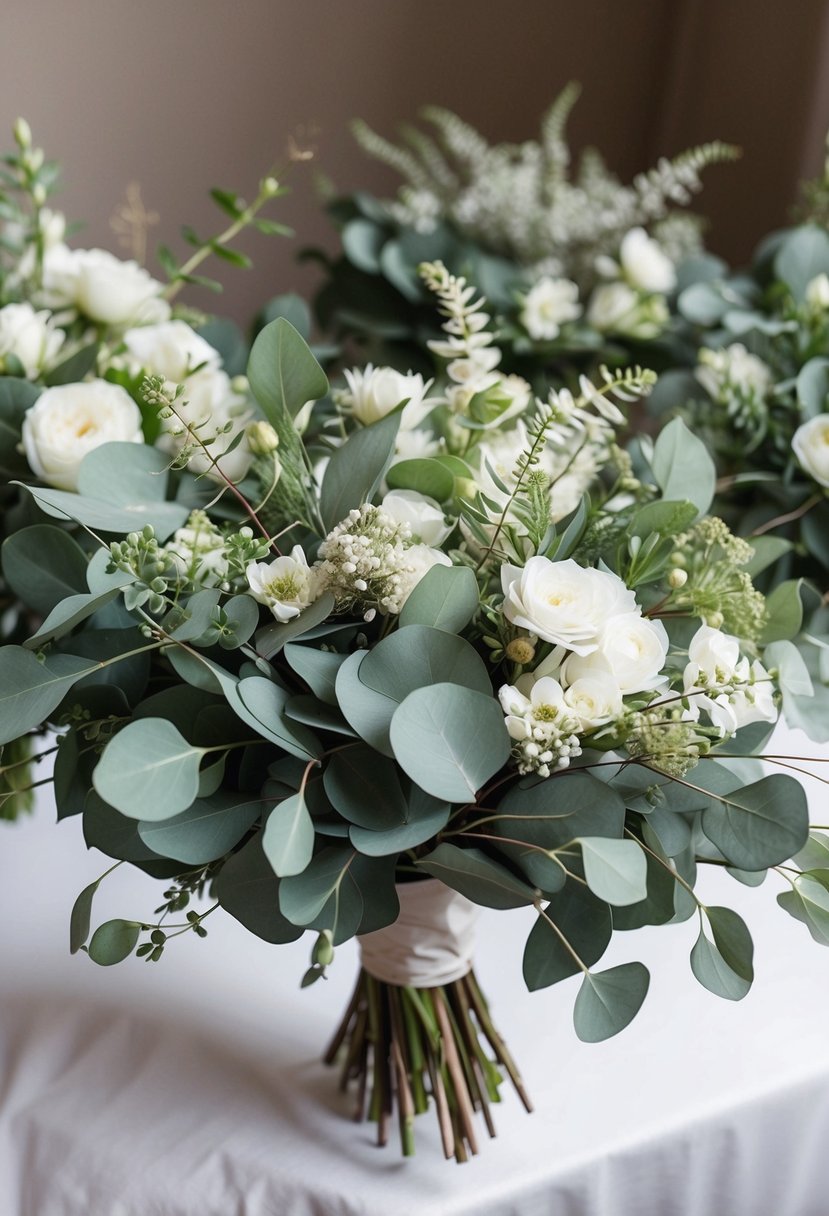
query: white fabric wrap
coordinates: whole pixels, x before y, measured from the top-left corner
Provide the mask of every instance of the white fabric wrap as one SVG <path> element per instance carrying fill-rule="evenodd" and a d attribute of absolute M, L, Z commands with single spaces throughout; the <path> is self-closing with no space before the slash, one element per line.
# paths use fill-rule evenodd
<path fill-rule="evenodd" d="M 442 986 L 464 977 L 472 967 L 478 906 L 437 879 L 400 884 L 396 888 L 400 903 L 400 915 L 394 923 L 374 932 L 358 937 L 363 968 L 372 976 L 389 984 L 427 988 Z"/>

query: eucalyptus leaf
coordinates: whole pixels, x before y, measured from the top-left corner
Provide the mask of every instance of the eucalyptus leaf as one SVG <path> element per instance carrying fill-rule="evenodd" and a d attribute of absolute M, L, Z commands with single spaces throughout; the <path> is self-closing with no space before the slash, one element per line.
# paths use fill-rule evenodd
<path fill-rule="evenodd" d="M 485 906 L 503 910 L 532 904 L 537 896 L 537 892 L 527 884 L 514 876 L 507 868 L 491 859 L 478 848 L 461 848 L 445 842 L 440 844 L 430 853 L 416 861 L 416 866 L 458 891 L 474 902 Z"/>
<path fill-rule="evenodd" d="M 635 840 L 620 840 L 603 837 L 581 837 L 578 842 L 581 846 L 585 877 L 589 888 L 597 897 L 614 906 L 626 906 L 640 902 L 647 897 L 647 871 L 646 854 Z"/>
<path fill-rule="evenodd" d="M 140 923 L 118 919 L 114 919 L 101 924 L 93 935 L 88 948 L 89 957 L 99 965 L 106 966 L 117 964 L 129 956 L 134 950 L 139 938 L 141 927 Z"/>
<path fill-rule="evenodd" d="M 638 961 L 617 966 L 603 972 L 586 974 L 576 999 L 573 1017 L 577 1036 L 584 1042 L 599 1042 L 614 1036 L 626 1027 L 637 1014 L 647 994 L 650 978 L 647 968 Z"/>
<path fill-rule="evenodd" d="M 337 673 L 335 688 L 338 703 L 343 715 L 352 728 L 375 750 L 385 755 L 393 755 L 389 735 L 391 721 L 398 704 L 396 700 L 374 690 L 363 683 L 359 675 L 362 664 L 368 655 L 369 651 L 356 651 L 350 655 L 340 667 Z"/>
<path fill-rule="evenodd" d="M 154 853 L 191 866 L 204 865 L 223 856 L 239 843 L 259 817 L 262 809 L 259 799 L 251 800 L 227 790 L 221 790 L 209 796 L 197 798 L 183 813 L 163 820 L 139 821 L 137 834 Z"/>
<path fill-rule="evenodd" d="M 70 918 L 70 953 L 76 954 L 86 942 L 89 935 L 92 909 L 94 896 L 102 879 L 98 879 L 86 887 L 78 896 L 72 908 Z"/>
<path fill-rule="evenodd" d="M 786 861 L 805 845 L 809 830 L 809 817 L 805 792 L 799 782 L 785 774 L 774 774 L 726 795 L 714 796 L 702 816 L 702 827 L 705 834 L 732 865 L 744 870 L 761 870 Z"/>
<path fill-rule="evenodd" d="M 396 462 L 387 470 L 386 481 L 390 489 L 403 489 L 416 491 L 441 503 L 448 501 L 454 493 L 455 478 L 452 472 L 438 460 L 433 458 L 415 458 Z"/>
<path fill-rule="evenodd" d="M 457 634 L 467 625 L 478 609 L 479 595 L 477 580 L 470 567 L 436 565 L 427 572 L 407 598 L 400 615 L 399 626 L 423 625 Z"/>
<path fill-rule="evenodd" d="M 478 790 L 506 763 L 510 752 L 510 743 L 500 706 L 492 696 L 456 684 L 438 683 L 412 691 L 393 714 L 390 730 L 390 739 L 396 760 L 411 779 L 428 793 L 450 802 L 474 801 Z"/>
<path fill-rule="evenodd" d="M 30 650 L 17 646 L 0 647 L 0 744 L 6 743 L 42 726 L 61 702 L 73 685 L 99 668 L 100 662 L 66 654 L 53 654 L 41 663 Z"/>
<path fill-rule="evenodd" d="M 802 579 L 792 579 L 778 584 L 766 598 L 766 618 L 759 641 L 764 646 L 779 640 L 787 640 L 796 636 L 800 630 L 803 617 L 803 607 L 801 597 Z"/>
<path fill-rule="evenodd" d="M 332 593 L 325 592 L 297 617 L 285 624 L 277 623 L 263 627 L 256 634 L 256 652 L 266 659 L 270 659 L 290 641 L 296 638 L 300 638 L 309 631 L 326 620 L 333 611 L 335 602 Z"/>
<path fill-rule="evenodd" d="M 823 883 L 804 875 L 797 878 L 792 889 L 777 895 L 777 903 L 793 917 L 806 925 L 812 938 L 821 945 L 829 946 L 829 891 Z"/>
<path fill-rule="evenodd" d="M 262 328 L 252 346 L 246 374 L 253 394 L 270 422 L 278 429 L 286 419 L 293 419 L 308 401 L 316 401 L 328 392 L 328 379 L 304 339 L 291 323 L 281 316 Z"/>
<path fill-rule="evenodd" d="M 349 823 L 366 829 L 383 831 L 400 827 L 406 823 L 409 809 L 407 800 L 400 783 L 399 770 L 392 760 L 378 754 L 364 744 L 357 744 L 334 753 L 325 769 L 323 779 L 325 791 L 333 806 Z"/>
<path fill-rule="evenodd" d="M 2 545 L 2 564 L 5 580 L 14 593 L 26 604 L 45 617 L 66 597 L 87 592 L 87 557 L 75 540 L 64 530 L 55 526 L 40 524 L 21 529 L 7 538 Z"/>
<path fill-rule="evenodd" d="M 335 450 L 326 468 L 320 493 L 320 511 L 325 528 L 331 529 L 348 515 L 349 511 L 371 501 L 379 488 L 392 456 L 400 423 L 400 413 L 394 412 L 377 422 L 352 433 L 345 443 Z"/>
<path fill-rule="evenodd" d="M 93 774 L 93 786 L 102 799 L 128 817 L 149 822 L 171 819 L 192 805 L 198 794 L 200 763 L 205 750 L 189 743 L 171 723 L 162 718 L 142 718 L 129 723 L 113 736 L 105 748 Z"/>
<path fill-rule="evenodd" d="M 262 850 L 261 839 L 257 835 L 226 860 L 214 884 L 215 897 L 222 907 L 252 933 L 273 944 L 283 944 L 297 940 L 303 933 L 302 927 L 295 926 L 282 915 L 279 909 L 279 893 L 280 883 Z"/>
<path fill-rule="evenodd" d="M 788 286 L 796 302 L 803 302 L 809 282 L 820 273 L 829 273 L 829 235 L 816 225 L 804 225 L 792 230 L 782 240 L 774 260 L 774 267 L 777 277 Z"/>
<path fill-rule="evenodd" d="M 743 999 L 750 989 L 751 983 L 734 972 L 720 953 L 715 944 L 710 941 L 701 927 L 698 938 L 691 952 L 690 958 L 692 973 L 704 987 L 713 993 L 725 999 L 737 1001 Z"/>
<path fill-rule="evenodd" d="M 288 643 L 283 650 L 284 656 L 289 665 L 319 699 L 329 705 L 337 705 L 335 686 L 338 671 L 345 659 L 346 655 L 320 650 L 295 643 Z"/>
<path fill-rule="evenodd" d="M 607 905 L 578 882 L 568 881 L 560 892 L 554 895 L 536 921 L 526 943 L 523 959 L 523 976 L 528 989 L 533 991 L 552 985 L 577 973 L 580 969 L 571 951 L 575 952 L 586 966 L 592 966 L 602 957 L 610 941 L 612 933 L 611 913 Z M 567 948 L 561 938 L 565 938 L 571 949 Z"/>
<path fill-rule="evenodd" d="M 697 507 L 699 514 L 704 514 L 710 507 L 714 493 L 716 474 L 714 463 L 704 442 L 691 431 L 680 418 L 676 418 L 663 429 L 654 445 L 652 463 L 653 474 L 665 500 L 674 501 L 690 501 Z"/>
<path fill-rule="evenodd" d="M 492 683 L 484 662 L 468 642 L 443 630 L 419 624 L 412 624 L 389 635 L 370 650 L 360 668 L 359 677 L 362 683 L 385 696 L 401 702 L 414 690 L 430 686 L 439 681 L 475 690 L 492 698 Z"/>
<path fill-rule="evenodd" d="M 314 827 L 301 790 L 280 802 L 268 815 L 262 835 L 262 848 L 276 875 L 282 877 L 299 874 L 306 868 L 313 854 L 314 838 Z"/>
<path fill-rule="evenodd" d="M 328 929 L 332 934 L 333 945 L 337 945 L 355 934 L 360 926 L 364 911 L 364 904 L 359 885 L 351 871 L 358 854 L 350 847 L 332 846 L 317 853 L 303 873 L 282 879 L 279 894 L 280 909 L 283 915 L 294 924 L 317 929 Z"/>

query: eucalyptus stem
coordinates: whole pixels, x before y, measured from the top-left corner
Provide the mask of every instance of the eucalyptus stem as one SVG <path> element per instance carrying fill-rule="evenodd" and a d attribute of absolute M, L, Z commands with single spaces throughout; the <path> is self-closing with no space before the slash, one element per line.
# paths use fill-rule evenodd
<path fill-rule="evenodd" d="M 386 1144 L 389 1118 L 396 1114 L 403 1156 L 411 1156 L 415 1150 L 415 1116 L 425 1112 L 433 1101 L 445 1155 L 462 1163 L 478 1152 L 476 1115 L 480 1115 L 490 1137 L 496 1135 L 490 1105 L 500 1100 L 501 1068 L 509 1075 L 527 1111 L 533 1109 L 513 1060 L 492 1022 L 485 1000 L 472 972 L 452 983 L 430 988 L 390 985 L 361 970 L 346 1011 L 322 1059 L 329 1065 L 341 1060 L 340 1086 L 344 1090 L 356 1082 L 357 1098 L 354 1118 L 361 1122 L 366 1116 L 378 1126 L 378 1145 Z"/>

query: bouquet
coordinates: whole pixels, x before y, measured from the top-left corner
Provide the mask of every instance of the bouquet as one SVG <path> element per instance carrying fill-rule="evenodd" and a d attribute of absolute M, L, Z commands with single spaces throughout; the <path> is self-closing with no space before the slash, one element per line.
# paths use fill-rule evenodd
<path fill-rule="evenodd" d="M 789 771 L 766 776 L 756 761 L 783 705 L 807 696 L 789 621 L 772 613 L 747 572 L 756 552 L 708 512 L 716 475 L 705 444 L 677 420 L 631 455 L 622 444 L 626 407 L 653 388 L 654 374 L 634 367 L 536 398 L 525 380 L 500 368 L 502 355 L 476 287 L 432 261 L 418 271 L 443 320 L 430 350 L 446 369 L 436 384 L 389 366 L 353 368 L 335 392 L 300 332 L 280 316 L 255 337 L 243 383 L 222 379 L 221 354 L 179 317 L 168 316 L 159 286 L 140 279 L 149 316 L 109 318 L 86 371 L 65 387 L 10 375 L 0 395 L 14 503 L 3 551 L 3 574 L 32 624 L 25 642 L 0 648 L 0 743 L 42 738 L 40 757 L 52 752 L 58 817 L 79 816 L 86 841 L 113 862 L 78 898 L 71 916 L 71 948 L 106 966 L 134 956 L 156 964 L 183 933 L 205 938 L 211 915 L 224 912 L 275 946 L 313 932 L 308 984 L 324 975 L 340 942 L 359 936 L 363 962 L 353 999 L 329 1052 L 384 1140 L 396 1109 L 404 1153 L 413 1151 L 413 1117 L 434 1102 L 447 1155 L 462 1160 L 477 1149 L 476 1109 L 489 1129 L 503 1071 L 530 1101 L 472 970 L 474 906 L 535 908 L 538 917 L 524 948 L 524 976 L 531 990 L 578 976 L 574 1021 L 580 1038 L 596 1042 L 623 1030 L 643 1004 L 650 977 L 641 962 L 598 968 L 612 932 L 698 916 L 691 966 L 698 981 L 725 999 L 741 999 L 752 985 L 750 930 L 730 908 L 705 906 L 694 889 L 699 867 L 713 864 L 752 884 L 773 868 L 788 886 L 779 903 L 827 941 L 826 837 L 810 833 L 805 793 Z M 164 884 L 159 907 L 92 926 L 95 892 L 123 863 L 137 866 Z M 104 282 L 95 298 L 107 309 L 118 291 Z M 74 396 L 65 413 L 54 392 L 68 386 Z"/>
<path fill-rule="evenodd" d="M 355 122 L 355 137 L 366 152 L 390 166 L 404 180 L 394 200 L 378 200 L 363 192 L 331 201 L 330 212 L 341 231 L 342 253 L 333 261 L 321 255 L 327 277 L 315 303 L 321 324 L 336 334 L 358 339 L 370 359 L 409 365 L 427 373 L 426 341 L 435 338 L 433 310 L 416 269 L 420 261 L 440 259 L 455 273 L 463 273 L 485 292 L 498 317 L 499 339 L 509 350 L 511 365 L 544 391 L 549 383 L 559 384 L 573 369 L 584 371 L 603 361 L 621 365 L 632 358 L 676 362 L 684 350 L 684 326 L 671 317 L 668 300 L 683 277 L 682 264 L 701 251 L 700 220 L 681 210 L 701 187 L 700 173 L 708 165 L 733 159 L 737 150 L 720 142 L 706 144 L 660 164 L 625 186 L 609 171 L 596 149 L 586 150 L 572 178 L 565 126 L 579 90 L 573 83 L 563 90 L 543 119 L 538 142 L 492 145 L 459 116 L 433 105 L 422 112 L 429 131 L 407 126 L 399 146 Z"/>

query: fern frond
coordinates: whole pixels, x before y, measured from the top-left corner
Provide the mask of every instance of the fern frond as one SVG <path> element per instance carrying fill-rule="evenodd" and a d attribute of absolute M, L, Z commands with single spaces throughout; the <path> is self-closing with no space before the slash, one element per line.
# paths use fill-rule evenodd
<path fill-rule="evenodd" d="M 421 112 L 423 117 L 437 127 L 441 139 L 448 152 L 454 157 L 459 169 L 471 175 L 479 168 L 489 152 L 489 145 L 476 129 L 449 110 L 438 106 L 427 106 Z"/>
<path fill-rule="evenodd" d="M 672 159 L 661 158 L 654 168 L 637 176 L 633 183 L 644 217 L 657 218 L 665 213 L 669 201 L 685 207 L 702 187 L 700 172 L 713 164 L 732 162 L 740 157 L 741 151 L 738 147 L 719 141 L 713 141 L 692 148 Z"/>
<path fill-rule="evenodd" d="M 415 189 L 429 189 L 432 183 L 428 174 L 418 160 L 416 156 L 374 132 L 363 120 L 357 119 L 351 123 L 351 130 L 357 143 L 368 155 L 395 170 Z"/>
<path fill-rule="evenodd" d="M 569 82 L 554 101 L 542 119 L 541 130 L 541 141 L 545 164 L 545 187 L 548 197 L 552 198 L 557 187 L 567 179 L 567 172 L 571 159 L 569 147 L 565 138 L 566 123 L 573 108 L 581 93 L 581 86 L 576 82 Z"/>
<path fill-rule="evenodd" d="M 459 179 L 434 139 L 410 125 L 406 125 L 400 129 L 404 137 L 414 150 L 428 176 L 431 188 L 450 198 L 456 193 L 460 185 Z"/>

